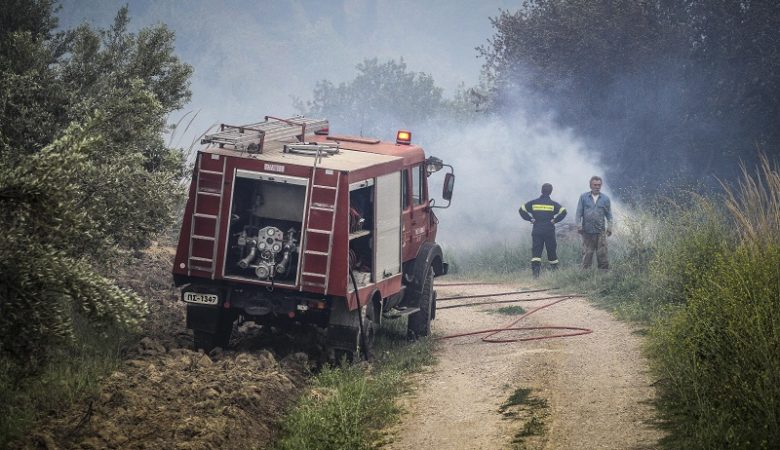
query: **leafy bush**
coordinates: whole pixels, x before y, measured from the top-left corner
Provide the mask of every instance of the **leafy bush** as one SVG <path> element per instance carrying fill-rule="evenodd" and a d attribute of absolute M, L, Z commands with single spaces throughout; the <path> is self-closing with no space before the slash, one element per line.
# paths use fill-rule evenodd
<path fill-rule="evenodd" d="M 2 313 L 0 317 L 0 352 L 13 358 L 29 369 L 34 369 L 47 357 L 47 349 L 59 344 L 73 343 L 72 315 L 78 313 L 99 323 L 117 325 L 126 329 L 136 328 L 146 313 L 146 304 L 135 295 L 117 288 L 112 282 L 98 273 L 85 254 L 107 255 L 111 247 L 111 241 L 95 217 L 97 212 L 90 209 L 95 196 L 84 192 L 82 187 L 90 181 L 96 181 L 104 175 L 103 171 L 92 172 L 89 157 L 100 142 L 99 138 L 85 136 L 85 129 L 73 126 L 51 146 L 13 166 L 3 165 L 0 169 L 0 200 L 6 212 L 0 219 L 7 236 L 0 245 L 0 270 L 4 277 L 2 285 Z M 110 213 L 113 209 L 100 205 Z"/>
<path fill-rule="evenodd" d="M 144 247 L 153 237 L 167 229 L 183 196 L 179 182 L 183 164 L 182 151 L 165 147 L 162 138 L 166 114 L 182 105 L 189 97 L 188 79 L 192 69 L 173 55 L 173 35 L 163 25 L 142 30 L 136 35 L 128 32 L 128 8 L 121 8 L 110 30 L 95 30 L 86 25 L 54 36 L 53 2 L 41 0 L 18 7 L 17 14 L 6 17 L 0 39 L 0 196 L 0 228 L 5 232 L 0 248 L 0 357 L 9 357 L 32 373 L 57 345 L 74 344 L 72 319 L 78 313 L 99 326 L 114 325 L 129 331 L 136 328 L 146 312 L 144 301 L 108 280 L 112 263 L 123 252 Z"/>
<path fill-rule="evenodd" d="M 0 445 L 4 447 L 11 436 L 24 434 L 36 416 L 66 404 L 93 386 L 102 369 L 110 366 L 120 342 L 136 329 L 147 314 L 147 304 L 134 293 L 118 287 L 111 271 L 121 256 L 145 246 L 159 233 L 167 231 L 183 195 L 179 181 L 183 168 L 182 151 L 164 146 L 163 136 L 166 115 L 188 101 L 190 68 L 173 54 L 173 34 L 163 25 L 143 29 L 137 34 L 128 32 L 128 9 L 121 8 L 109 30 L 96 30 L 87 25 L 57 34 L 53 0 L 14 1 L 5 3 L 0 29 L 0 230 L 4 231 L 0 246 Z"/>

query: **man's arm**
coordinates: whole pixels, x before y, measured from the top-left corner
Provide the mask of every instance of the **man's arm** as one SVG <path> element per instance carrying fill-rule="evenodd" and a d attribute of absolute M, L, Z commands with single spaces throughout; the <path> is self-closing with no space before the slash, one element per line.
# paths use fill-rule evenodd
<path fill-rule="evenodd" d="M 526 203 L 521 205 L 519 209 L 519 213 L 522 218 L 527 221 L 532 222 L 533 222 L 533 218 L 528 212 L 528 208 L 532 207 L 530 206 L 531 201 Z"/>
<path fill-rule="evenodd" d="M 558 204 L 556 204 L 558 210 L 552 221 L 554 224 L 560 222 L 565 218 L 567 214 L 567 210 L 565 208 Z"/>
<path fill-rule="evenodd" d="M 577 226 L 578 231 L 582 231 L 583 225 L 583 216 L 584 212 L 583 203 L 583 196 L 581 195 L 578 200 L 577 209 L 575 215 L 575 222 Z"/>

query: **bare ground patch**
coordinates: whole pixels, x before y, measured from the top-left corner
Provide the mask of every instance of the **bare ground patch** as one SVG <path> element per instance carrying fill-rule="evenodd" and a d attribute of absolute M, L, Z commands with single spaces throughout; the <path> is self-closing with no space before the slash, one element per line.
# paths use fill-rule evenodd
<path fill-rule="evenodd" d="M 402 400 L 408 412 L 401 424 L 394 429 L 396 438 L 387 448 L 398 449 L 439 448 L 463 449 L 544 448 L 554 449 L 581 448 L 655 448 L 662 433 L 653 426 L 655 411 L 650 404 L 655 394 L 648 372 L 647 363 L 640 351 L 642 342 L 632 326 L 616 320 L 608 313 L 594 308 L 582 297 L 562 302 L 525 319 L 523 326 L 564 325 L 592 328 L 594 334 L 560 339 L 498 344 L 483 343 L 478 336 L 442 341 L 438 365 L 417 377 L 415 395 Z M 434 326 L 435 334 L 446 335 L 499 327 L 513 320 L 503 315 L 487 313 L 506 304 L 439 310 Z M 501 413 L 502 404 L 519 388 L 531 389 L 532 394 L 546 403 L 548 412 L 535 420 L 543 422 L 544 433 L 530 435 L 519 444 L 513 441 L 534 416 L 533 407 L 510 418 Z M 480 286 L 437 287 L 439 296 L 503 292 L 519 288 L 511 285 L 486 285 Z M 530 309 L 546 304 L 549 299 L 522 303 L 524 308 Z M 544 292 L 499 299 L 543 297 Z"/>

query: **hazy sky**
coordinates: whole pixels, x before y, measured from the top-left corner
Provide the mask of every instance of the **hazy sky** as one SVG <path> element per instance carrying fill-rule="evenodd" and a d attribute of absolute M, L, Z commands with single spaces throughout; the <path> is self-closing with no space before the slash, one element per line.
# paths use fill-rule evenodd
<path fill-rule="evenodd" d="M 265 115 L 283 116 L 294 113 L 291 96 L 309 99 L 317 80 L 327 79 L 337 83 L 355 78 L 355 66 L 366 58 L 378 57 L 382 61 L 404 57 L 410 71 L 430 73 L 448 97 L 462 83 L 468 87 L 478 83 L 482 60 L 477 58 L 475 47 L 485 44 L 494 32 L 489 19 L 498 15 L 500 9 L 517 10 L 523 1 L 402 0 L 282 1 L 143 1 L 129 1 L 132 30 L 162 22 L 176 32 L 176 53 L 194 68 L 191 103 L 170 118 L 175 121 L 185 113 L 199 113 L 187 136 L 172 143 L 187 148 L 192 139 L 216 123 L 244 124 L 262 120 Z M 542 182 L 551 182 L 555 187 L 553 197 L 574 213 L 578 194 L 586 190 L 589 176 L 605 172 L 597 153 L 591 150 L 571 131 L 557 127 L 548 111 L 533 111 L 524 98 L 517 98 L 514 112 L 481 120 L 478 124 L 445 126 L 425 124 L 413 129 L 416 142 L 421 142 L 428 152 L 454 165 L 458 179 L 451 209 L 436 211 L 442 219 L 440 240 L 450 245 L 474 246 L 486 241 L 526 239 L 531 226 L 521 221 L 516 211 L 521 203 L 538 196 Z M 67 29 L 85 21 L 106 28 L 124 2 L 109 0 L 61 0 L 60 25 Z M 441 182 L 431 179 L 432 197 L 440 197 Z M 331 129 L 338 133 L 338 124 L 331 124 Z"/>
<path fill-rule="evenodd" d="M 473 1 L 443 0 L 352 0 L 330 1 L 304 0 L 278 1 L 209 1 L 135 0 L 125 1 L 103 0 L 61 0 L 60 21 L 61 28 L 70 28 L 84 22 L 107 28 L 121 5 L 129 4 L 132 30 L 162 22 L 176 33 L 176 53 L 195 68 L 192 83 L 193 98 L 183 111 L 174 115 L 173 119 L 189 111 L 200 112 L 193 128 L 202 131 L 214 123 L 246 123 L 262 119 L 266 115 L 286 116 L 293 113 L 292 96 L 309 99 L 317 80 L 327 79 L 336 83 L 353 79 L 356 74 L 355 66 L 366 58 L 378 57 L 382 61 L 404 58 L 410 71 L 429 73 L 448 96 L 462 83 L 470 87 L 478 82 L 482 61 L 474 48 L 485 43 L 494 34 L 489 18 L 497 16 L 500 9 L 516 10 L 522 1 L 491 0 Z"/>

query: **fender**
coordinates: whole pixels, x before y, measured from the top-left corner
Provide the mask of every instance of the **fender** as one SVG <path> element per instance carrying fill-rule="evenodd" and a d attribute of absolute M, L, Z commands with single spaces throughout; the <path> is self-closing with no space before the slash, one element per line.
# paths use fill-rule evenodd
<path fill-rule="evenodd" d="M 443 254 L 440 246 L 434 242 L 424 242 L 421 246 L 415 259 L 414 268 L 412 274 L 412 279 L 410 284 L 414 284 L 415 290 L 420 290 L 423 282 L 426 278 L 431 267 L 434 271 L 434 276 L 438 276 L 446 274 L 446 266 L 443 262 Z"/>

